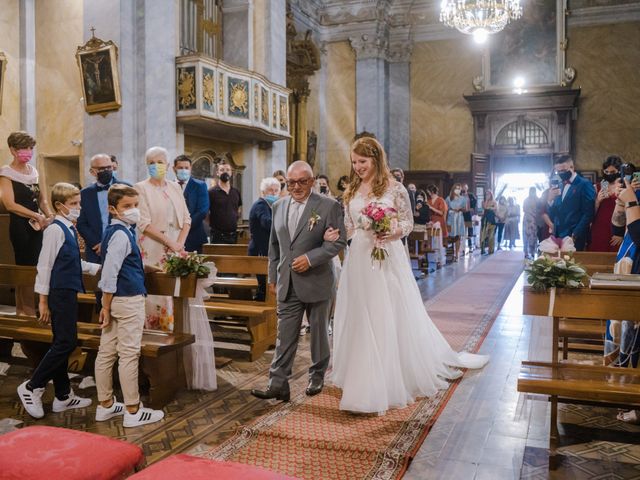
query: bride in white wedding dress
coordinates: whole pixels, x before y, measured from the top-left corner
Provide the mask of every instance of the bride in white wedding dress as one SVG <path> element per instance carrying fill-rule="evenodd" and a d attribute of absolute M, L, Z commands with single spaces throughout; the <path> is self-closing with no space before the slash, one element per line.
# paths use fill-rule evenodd
<path fill-rule="evenodd" d="M 414 402 L 417 397 L 427 397 L 448 386 L 447 379 L 458 379 L 463 373 L 454 367 L 481 368 L 488 362 L 488 356 L 454 352 L 427 314 L 402 243 L 400 239 L 412 232 L 413 220 L 408 193 L 403 186 L 391 177 L 383 147 L 373 138 L 365 137 L 356 141 L 351 148 L 352 169 L 349 187 L 344 195 L 345 211 L 345 224 L 351 243 L 341 274 L 337 295 L 334 322 L 333 368 L 331 382 L 342 389 L 341 410 L 367 413 L 384 412 L 391 408 L 402 408 Z M 376 234 L 362 228 L 361 210 L 372 201 L 394 208 L 398 211 L 398 224 L 394 231 L 382 238 L 389 256 L 385 260 L 372 262 L 371 256 Z"/>

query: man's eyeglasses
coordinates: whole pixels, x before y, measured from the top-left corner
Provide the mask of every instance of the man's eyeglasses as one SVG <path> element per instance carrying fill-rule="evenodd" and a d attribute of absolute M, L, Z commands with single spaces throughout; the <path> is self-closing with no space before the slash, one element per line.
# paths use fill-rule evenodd
<path fill-rule="evenodd" d="M 113 170 L 113 166 L 107 166 L 103 167 L 91 167 L 91 169 L 97 171 L 95 172 L 111 171 Z"/>
<path fill-rule="evenodd" d="M 287 180 L 286 184 L 288 188 L 292 188 L 296 186 L 296 184 L 300 185 L 302 187 L 307 186 L 311 180 L 312 181 L 314 180 L 311 178 L 305 178 L 307 179 L 295 180 Z"/>

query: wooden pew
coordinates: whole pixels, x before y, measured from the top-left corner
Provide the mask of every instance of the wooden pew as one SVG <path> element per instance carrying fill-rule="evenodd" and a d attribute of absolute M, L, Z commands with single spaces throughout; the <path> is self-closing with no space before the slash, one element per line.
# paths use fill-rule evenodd
<path fill-rule="evenodd" d="M 186 385 L 182 353 L 182 347 L 195 342 L 195 335 L 183 333 L 184 319 L 187 313 L 188 303 L 187 298 L 195 296 L 195 279 L 181 280 L 179 296 L 174 298 L 174 333 L 149 330 L 145 330 L 143 335 L 140 366 L 143 376 L 142 383 L 148 386 L 149 404 L 154 408 L 160 408 L 172 400 L 178 390 Z M 52 340 L 51 327 L 41 325 L 32 317 L 20 317 L 3 314 L 0 318 L 0 336 L 20 342 L 23 350 L 34 366 L 38 363 L 48 348 L 47 344 Z M 0 285 L 26 286 L 35 284 L 36 267 L 8 265 L 0 265 Z M 177 279 L 161 273 L 146 274 L 145 282 L 148 292 L 155 295 L 173 296 Z M 100 329 L 96 323 L 78 322 L 78 342 L 80 347 L 86 350 L 97 351 L 100 340 Z M 95 290 L 98 278 L 84 275 L 85 288 Z"/>
<path fill-rule="evenodd" d="M 614 252 L 575 252 L 574 257 L 576 261 L 584 266 L 588 274 L 591 275 L 595 273 L 612 273 L 614 264 L 615 264 L 617 254 Z"/>
<path fill-rule="evenodd" d="M 556 450 L 559 442 L 559 435 L 557 423 L 557 402 L 569 402 L 596 403 L 634 405 L 640 403 L 640 377 L 633 370 L 610 367 L 600 367 L 559 362 L 557 347 L 551 349 L 551 362 L 523 362 L 517 388 L 519 392 L 549 395 L 551 404 L 550 458 L 549 465 L 552 470 L 557 466 Z M 591 289 L 557 289 L 552 315 L 553 323 L 552 345 L 557 346 L 562 318 L 570 318 L 576 322 L 606 319 L 640 321 L 640 311 L 637 307 L 640 296 L 640 290 Z M 523 301 L 523 315 L 548 316 L 550 293 L 537 293 L 527 286 L 524 290 Z"/>
<path fill-rule="evenodd" d="M 248 255 L 248 244 L 203 244 L 203 254 L 208 255 L 241 255 L 245 256 Z"/>
<path fill-rule="evenodd" d="M 276 302 L 275 296 L 267 290 L 265 302 L 249 300 L 225 299 L 217 298 L 205 302 L 205 306 L 214 324 L 223 327 L 239 327 L 249 333 L 249 339 L 216 337 L 216 339 L 229 343 L 236 343 L 250 346 L 249 357 L 251 361 L 255 361 L 271 346 L 275 344 L 277 329 Z M 268 258 L 264 257 L 221 255 L 209 255 L 206 260 L 214 262 L 218 272 L 222 274 L 251 275 L 255 282 L 255 275 L 268 275 Z"/>

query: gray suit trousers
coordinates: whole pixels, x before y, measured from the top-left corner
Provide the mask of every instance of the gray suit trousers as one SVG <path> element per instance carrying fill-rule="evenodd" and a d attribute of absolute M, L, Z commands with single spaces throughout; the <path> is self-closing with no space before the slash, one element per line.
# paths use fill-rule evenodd
<path fill-rule="evenodd" d="M 299 340 L 303 314 L 307 312 L 310 328 L 312 365 L 309 369 L 309 378 L 316 380 L 323 379 L 330 360 L 330 349 L 328 331 L 328 324 L 332 302 L 331 298 L 324 301 L 312 303 L 304 303 L 299 300 L 291 283 L 286 300 L 278 302 L 278 332 L 275 353 L 270 369 L 269 388 L 285 391 L 289 389 L 288 380 L 291 374 Z"/>

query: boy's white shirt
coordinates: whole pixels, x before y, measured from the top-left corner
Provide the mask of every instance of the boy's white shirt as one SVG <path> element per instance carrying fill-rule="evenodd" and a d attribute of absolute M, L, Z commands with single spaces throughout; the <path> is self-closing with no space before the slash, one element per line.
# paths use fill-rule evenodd
<path fill-rule="evenodd" d="M 37 267 L 37 274 L 34 289 L 35 292 L 43 295 L 48 295 L 50 288 L 51 271 L 60 250 L 65 240 L 65 235 L 62 229 L 59 225 L 53 223 L 44 230 L 42 247 L 39 256 Z M 101 265 L 81 260 L 82 273 L 87 273 L 92 275 L 96 275 Z M 71 233 L 74 234 L 72 223 L 61 215 L 56 215 L 55 219 L 59 221 L 68 228 Z"/>
<path fill-rule="evenodd" d="M 131 246 L 130 239 L 126 233 L 121 230 L 117 230 L 111 237 L 106 250 L 104 253 L 103 267 L 100 280 L 98 286 L 103 293 L 115 293 L 117 289 L 117 279 L 124 260 L 131 252 Z M 116 218 L 112 218 L 111 225 L 119 224 L 128 229 L 132 226 Z"/>

